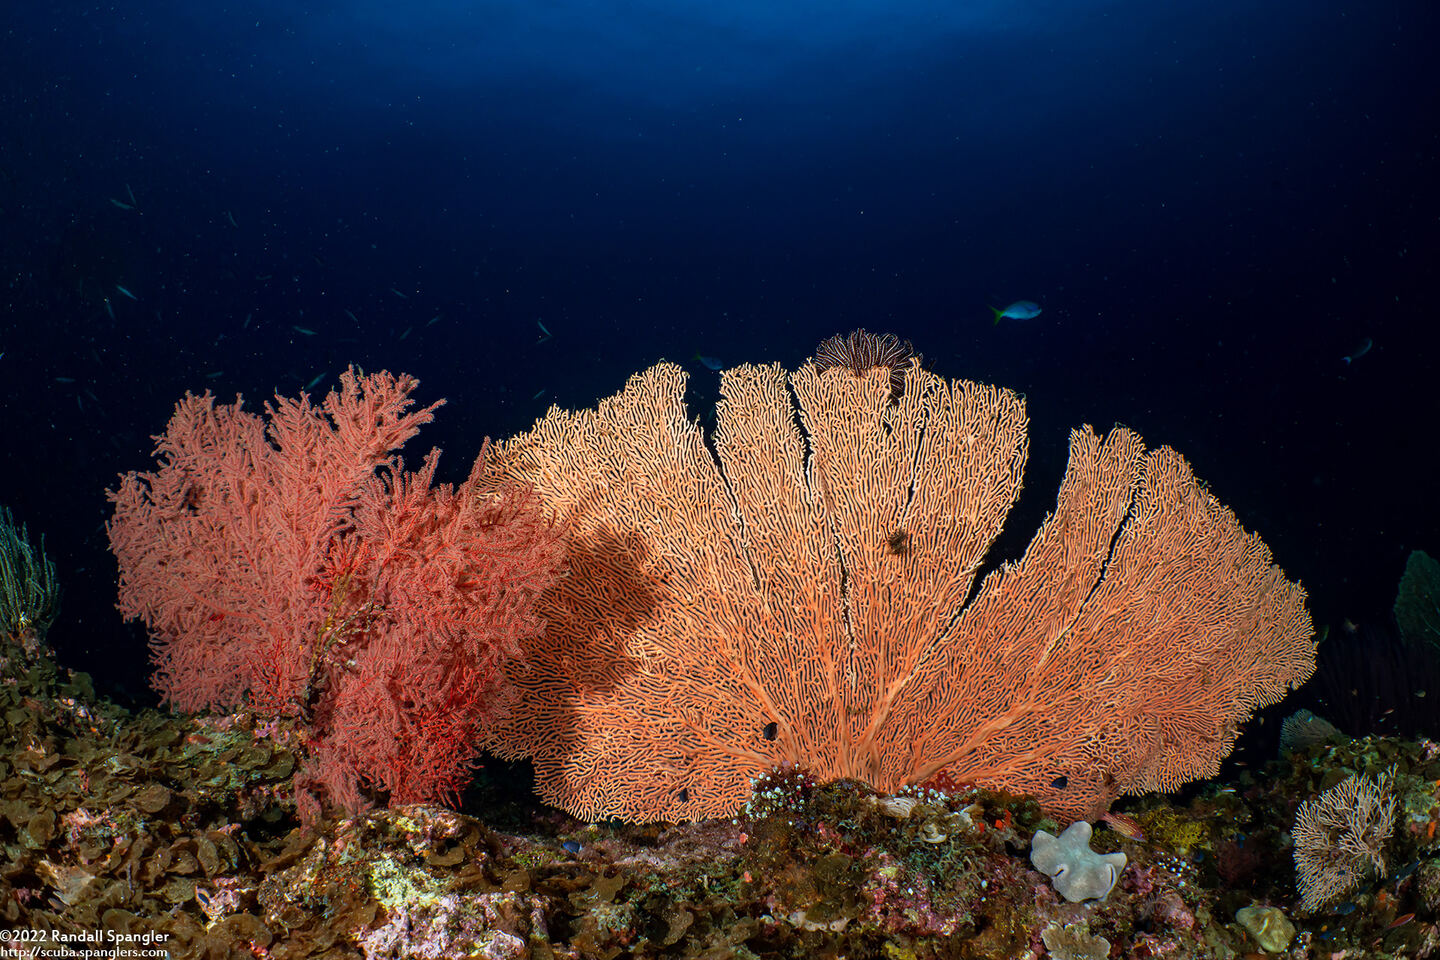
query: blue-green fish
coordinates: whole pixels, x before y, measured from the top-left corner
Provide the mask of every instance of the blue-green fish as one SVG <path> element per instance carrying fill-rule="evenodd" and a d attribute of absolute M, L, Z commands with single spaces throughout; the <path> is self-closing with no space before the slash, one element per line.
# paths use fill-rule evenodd
<path fill-rule="evenodd" d="M 723 364 L 721 360 L 715 357 L 702 355 L 697 352 L 693 359 L 700 363 L 709 370 L 718 371 L 722 370 Z"/>
<path fill-rule="evenodd" d="M 1015 301 L 1003 309 L 993 307 L 989 307 L 994 315 L 994 324 L 998 324 L 1000 319 L 1007 318 L 1021 320 L 1031 319 L 1041 314 L 1039 305 L 1031 301 Z"/>

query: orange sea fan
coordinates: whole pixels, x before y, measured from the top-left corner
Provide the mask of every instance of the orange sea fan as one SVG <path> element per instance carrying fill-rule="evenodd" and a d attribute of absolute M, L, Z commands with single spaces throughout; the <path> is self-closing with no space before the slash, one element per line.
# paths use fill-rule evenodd
<path fill-rule="evenodd" d="M 1034 794 L 1057 816 L 1094 818 L 1119 794 L 1169 788 L 1216 771 L 1246 716 L 1307 678 L 1315 665 L 1304 591 L 1271 565 L 1268 549 L 1195 480 L 1183 458 L 1166 448 L 1148 452 L 1133 431 L 1076 429 L 1056 507 L 1021 559 L 991 572 L 967 605 L 974 578 L 1019 491 L 1027 447 L 1024 400 L 1000 387 L 943 379 L 910 365 L 904 391 L 892 402 L 889 370 L 821 372 L 809 364 L 789 377 L 779 366 L 743 366 L 723 373 L 712 452 L 683 408 L 684 371 L 662 362 L 592 410 L 550 412 L 534 429 L 499 446 L 488 482 L 530 483 L 571 532 L 570 575 L 540 600 L 547 631 L 524 647 L 529 670 L 514 677 L 524 701 L 488 743 L 500 755 L 534 757 L 541 796 L 583 818 L 677 819 L 727 815 L 746 800 L 752 777 L 780 762 L 798 762 L 823 778 L 856 777 L 888 791 L 944 772 L 958 780 Z"/>

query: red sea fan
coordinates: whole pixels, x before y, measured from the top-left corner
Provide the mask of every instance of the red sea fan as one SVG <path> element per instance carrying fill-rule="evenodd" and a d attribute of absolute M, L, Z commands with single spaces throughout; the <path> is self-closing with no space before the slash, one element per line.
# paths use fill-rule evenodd
<path fill-rule="evenodd" d="M 521 640 L 539 635 L 545 624 L 535 613 L 535 598 L 554 582 L 564 557 L 561 531 L 543 519 L 531 490 L 516 485 L 488 495 L 478 494 L 471 479 L 458 489 L 429 487 L 436 462 L 433 454 L 413 477 L 376 478 L 355 510 L 354 541 L 370 545 L 351 577 L 364 584 L 360 593 L 372 607 L 363 629 L 325 664 L 325 685 L 334 691 L 316 725 L 322 731 L 316 752 L 336 754 L 366 782 L 389 793 L 392 802 L 455 798 L 479 749 L 484 726 L 506 710 L 510 697 L 505 665 L 519 655 Z M 425 691 L 424 697 L 388 695 L 388 691 Z"/>
<path fill-rule="evenodd" d="M 159 467 L 149 473 L 127 473 L 109 496 L 116 509 L 106 531 L 119 564 L 119 608 L 128 619 L 141 619 L 149 626 L 156 669 L 152 682 L 168 704 L 183 711 L 233 706 L 247 695 L 266 712 L 295 713 L 302 707 L 311 669 L 311 654 L 326 621 L 328 600 L 313 588 L 353 520 L 355 507 L 381 467 L 398 468 L 392 453 L 432 419 L 437 404 L 410 411 L 416 380 L 382 372 L 363 377 L 351 369 L 318 407 L 302 394 L 298 400 L 278 397 L 259 414 L 244 410 L 241 403 L 215 405 L 212 395 L 185 395 L 156 446 Z"/>
<path fill-rule="evenodd" d="M 300 777 L 302 810 L 315 813 L 320 795 L 352 810 L 366 804 L 366 787 L 387 791 L 394 802 L 452 797 L 462 784 L 483 727 L 501 712 L 508 695 L 506 663 L 544 624 L 534 613 L 534 599 L 557 578 L 563 559 L 562 533 L 544 519 L 529 489 L 521 485 L 477 493 L 473 477 L 459 488 L 432 486 L 438 451 L 431 452 L 418 472 L 406 473 L 394 451 L 431 419 L 435 405 L 410 412 L 414 378 L 351 372 L 321 405 L 278 397 L 261 415 L 187 394 L 158 444 L 159 467 L 149 474 L 128 473 L 110 495 L 116 510 L 107 532 L 120 565 L 120 609 L 151 628 L 157 690 L 178 709 L 227 708 L 248 700 L 261 713 L 295 715 L 310 724 L 313 756 Z"/>

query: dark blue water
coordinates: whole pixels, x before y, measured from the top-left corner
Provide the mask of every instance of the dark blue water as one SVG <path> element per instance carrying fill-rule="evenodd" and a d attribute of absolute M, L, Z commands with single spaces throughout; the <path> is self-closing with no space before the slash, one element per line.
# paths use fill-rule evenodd
<path fill-rule="evenodd" d="M 1430 66 L 1440 22 L 1432 2 L 905 2 L 532 2 L 7 4 L 0 20 L 0 396 L 7 466 L 0 498 L 46 539 L 67 587 L 65 614 L 51 635 L 65 660 L 143 693 L 144 637 L 114 613 L 114 566 L 104 544 L 105 489 L 121 470 L 148 468 L 150 441 L 186 389 L 249 398 L 328 387 L 348 362 L 417 374 L 421 399 L 450 398 L 411 453 L 440 444 L 450 480 L 464 474 L 483 437 L 523 430 L 552 403 L 588 406 L 655 359 L 803 362 L 821 338 L 861 325 L 910 338 L 942 374 L 1003 384 L 1026 393 L 1033 422 L 1030 475 L 1010 535 L 1022 546 L 1056 492 L 1069 425 L 1127 423 L 1154 445 L 1173 444 L 1310 592 L 1317 623 L 1385 622 L 1408 550 L 1440 551 L 1435 352 L 1440 73 Z M 1040 317 L 992 325 L 987 305 L 1036 300 Z M 696 414 L 714 401 L 717 375 L 690 360 Z"/>

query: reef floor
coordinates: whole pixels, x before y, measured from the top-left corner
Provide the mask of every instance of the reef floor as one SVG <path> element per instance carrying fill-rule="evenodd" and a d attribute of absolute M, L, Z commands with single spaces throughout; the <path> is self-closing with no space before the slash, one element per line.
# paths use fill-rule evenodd
<path fill-rule="evenodd" d="M 842 958 L 1018 960 L 1098 958 L 1421 958 L 1440 955 L 1440 745 L 1426 741 L 1320 739 L 1230 783 L 1207 783 L 1182 804 L 1154 795 L 1129 802 L 1090 839 L 1096 852 L 1124 852 L 1127 862 L 1106 898 L 1069 903 L 1029 861 L 1035 831 L 1060 832 L 1031 800 L 958 785 L 880 796 L 858 782 L 816 783 L 801 770 L 778 770 L 760 781 L 749 807 L 730 820 L 674 825 L 585 823 L 514 795 L 496 775 L 482 771 L 461 812 L 416 804 L 300 827 L 289 785 L 299 760 L 293 730 L 244 713 L 188 717 L 128 711 L 95 696 L 87 676 L 57 669 L 51 661 L 0 656 L 0 928 L 4 955 L 58 956 L 59 947 L 105 949 L 112 956 L 328 958 Z M 1383 866 L 1313 913 L 1299 910 L 1291 828 L 1299 804 L 1355 774 L 1387 776 L 1395 797 L 1394 831 L 1383 847 Z"/>

